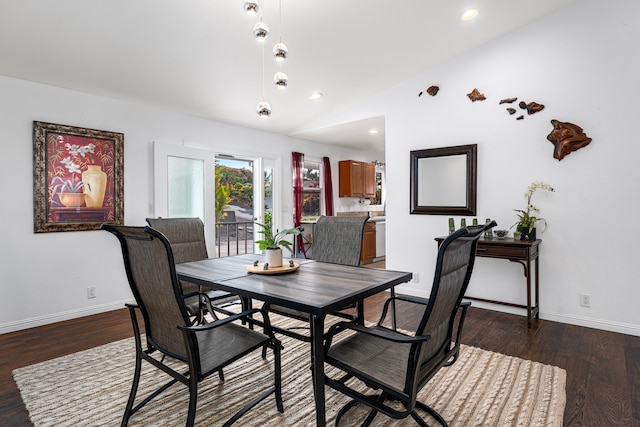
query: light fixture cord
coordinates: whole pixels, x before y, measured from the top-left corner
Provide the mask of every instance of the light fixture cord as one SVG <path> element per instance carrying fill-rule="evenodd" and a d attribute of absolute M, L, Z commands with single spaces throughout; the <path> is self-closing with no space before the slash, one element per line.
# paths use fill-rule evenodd
<path fill-rule="evenodd" d="M 264 43 L 262 43 L 262 101 L 265 101 L 265 54 Z M 262 3 L 260 8 L 261 10 L 261 15 L 260 19 L 262 23 L 263 21 L 264 5 L 264 0 L 260 1 Z"/>
<path fill-rule="evenodd" d="M 264 1 L 261 1 L 260 8 L 261 11 L 260 16 L 260 22 L 263 22 L 264 8 Z"/>
<path fill-rule="evenodd" d="M 279 0 L 279 31 L 280 29 L 279 41 L 282 42 L 282 0 Z"/>

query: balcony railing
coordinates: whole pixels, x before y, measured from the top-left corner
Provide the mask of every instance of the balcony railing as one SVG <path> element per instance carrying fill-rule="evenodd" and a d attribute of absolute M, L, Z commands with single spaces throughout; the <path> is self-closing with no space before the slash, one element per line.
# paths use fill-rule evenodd
<path fill-rule="evenodd" d="M 216 222 L 216 257 L 220 257 L 250 253 L 254 253 L 253 228 L 253 222 L 249 221 L 245 222 L 241 221 L 233 222 Z"/>

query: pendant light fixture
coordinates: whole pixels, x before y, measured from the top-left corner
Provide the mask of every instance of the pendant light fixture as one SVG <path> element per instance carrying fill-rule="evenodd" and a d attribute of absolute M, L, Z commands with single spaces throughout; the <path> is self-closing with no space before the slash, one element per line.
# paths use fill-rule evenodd
<path fill-rule="evenodd" d="M 281 67 L 288 54 L 288 50 L 286 46 L 282 41 L 282 2 L 283 1 L 279 0 L 279 42 L 274 45 L 273 50 L 273 55 L 278 63 L 279 61 Z M 288 76 L 284 72 L 280 71 L 275 74 L 273 79 L 275 84 L 277 88 L 283 90 L 287 87 L 288 83 Z"/>
<path fill-rule="evenodd" d="M 282 62 L 286 60 L 288 53 L 288 49 L 286 45 L 282 41 L 282 4 L 281 0 L 279 0 L 279 31 L 280 33 L 279 42 L 274 45 L 273 50 L 273 55 L 277 61 Z"/>
<path fill-rule="evenodd" d="M 269 27 L 263 22 L 264 8 L 264 0 L 259 0 L 260 4 L 258 2 L 246 0 L 243 4 L 244 9 L 246 13 L 253 15 L 260 11 L 260 20 L 254 25 L 253 33 L 257 40 L 264 42 L 269 35 Z M 282 0 L 279 0 L 279 40 L 273 47 L 272 53 L 274 58 L 281 64 L 288 58 L 288 48 L 282 41 Z M 263 43 L 262 50 L 262 100 L 257 104 L 256 111 L 259 116 L 263 118 L 267 118 L 271 116 L 272 110 L 270 105 L 265 99 L 265 49 Z M 288 76 L 283 71 L 277 71 L 273 78 L 273 82 L 278 89 L 285 89 L 288 84 Z"/>
<path fill-rule="evenodd" d="M 257 114 L 262 118 L 266 118 L 270 117 L 272 111 L 269 103 L 265 101 L 262 101 L 258 103 L 257 108 Z"/>
<path fill-rule="evenodd" d="M 260 21 L 256 23 L 253 29 L 253 33 L 257 40 L 263 42 L 268 38 L 269 34 L 269 27 L 263 21 L 263 12 L 261 12 L 260 17 Z M 257 3 L 255 8 L 256 12 L 259 10 L 264 10 L 264 0 L 261 5 L 262 6 L 257 6 Z"/>
<path fill-rule="evenodd" d="M 264 93 L 264 75 L 265 71 L 264 56 L 264 44 L 262 47 L 262 101 L 258 103 L 256 110 L 258 116 L 262 118 L 266 118 L 270 117 L 272 111 L 269 103 L 265 100 Z"/>
<path fill-rule="evenodd" d="M 278 89 L 285 89 L 288 83 L 288 79 L 287 75 L 283 72 L 277 72 L 274 76 L 274 83 Z"/>
<path fill-rule="evenodd" d="M 263 22 L 261 21 L 257 23 L 256 23 L 253 30 L 253 33 L 257 40 L 262 42 L 267 39 L 269 34 L 269 30 L 268 26 Z"/>
<path fill-rule="evenodd" d="M 245 11 L 248 15 L 254 15 L 258 12 L 259 8 L 258 4 L 256 2 L 252 1 L 244 1 L 243 7 Z"/>
<path fill-rule="evenodd" d="M 286 60 L 288 53 L 288 49 L 286 45 L 283 43 L 279 42 L 274 45 L 273 50 L 273 55 L 277 61 L 282 62 Z"/>

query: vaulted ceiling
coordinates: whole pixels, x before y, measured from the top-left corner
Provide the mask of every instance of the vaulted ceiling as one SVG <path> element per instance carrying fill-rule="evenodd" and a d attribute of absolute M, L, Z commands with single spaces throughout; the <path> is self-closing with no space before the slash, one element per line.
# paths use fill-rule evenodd
<path fill-rule="evenodd" d="M 76 0 L 0 0 L 0 74 L 83 92 L 153 105 L 187 114 L 300 138 L 367 149 L 384 150 L 384 117 L 373 117 L 349 123 L 337 123 L 318 129 L 312 127 L 316 119 L 348 107 L 354 101 L 372 95 L 571 3 L 576 0 L 401 0 L 256 0 L 262 7 L 263 20 L 272 32 L 264 45 L 253 37 L 253 28 L 261 15 L 249 16 L 243 11 L 243 0 L 118 0 L 98 1 Z M 280 37 L 289 49 L 289 58 L 280 66 L 270 52 Z M 264 97 L 272 106 L 272 116 L 264 120 L 256 115 L 256 105 Z M 272 82 L 276 71 L 285 71 L 290 82 L 285 90 L 277 90 Z M 464 23 L 459 16 L 471 4 L 480 12 L 474 20 Z M 307 97 L 314 91 L 323 91 L 323 99 L 311 102 Z M 372 126 L 381 129 L 377 136 L 367 133 Z"/>

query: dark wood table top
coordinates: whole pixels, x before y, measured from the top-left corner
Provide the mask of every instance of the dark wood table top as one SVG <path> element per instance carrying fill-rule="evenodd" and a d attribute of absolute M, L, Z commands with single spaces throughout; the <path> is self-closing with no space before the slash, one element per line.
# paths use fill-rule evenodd
<path fill-rule="evenodd" d="M 259 300 L 291 308 L 317 315 L 323 315 L 350 305 L 392 287 L 411 280 L 412 274 L 407 272 L 347 266 L 302 259 L 294 260 L 302 265 L 294 272 L 275 275 L 267 275 L 248 273 L 247 266 L 252 265 L 255 260 L 262 262 L 264 258 L 260 255 L 243 255 L 211 259 L 175 265 L 179 279 L 223 290 L 245 297 Z"/>
<path fill-rule="evenodd" d="M 412 278 L 412 273 L 387 270 L 348 266 L 305 260 L 293 260 L 300 263 L 300 267 L 293 272 L 275 275 L 249 273 L 246 268 L 256 261 L 263 261 L 264 257 L 257 255 L 241 255 L 186 263 L 175 265 L 179 279 L 227 291 L 247 299 L 255 299 L 305 312 L 310 314 L 312 380 L 316 410 L 316 426 L 326 426 L 326 420 L 323 343 L 325 315 L 356 303 L 362 316 L 362 301 L 369 296 L 408 281 Z"/>

